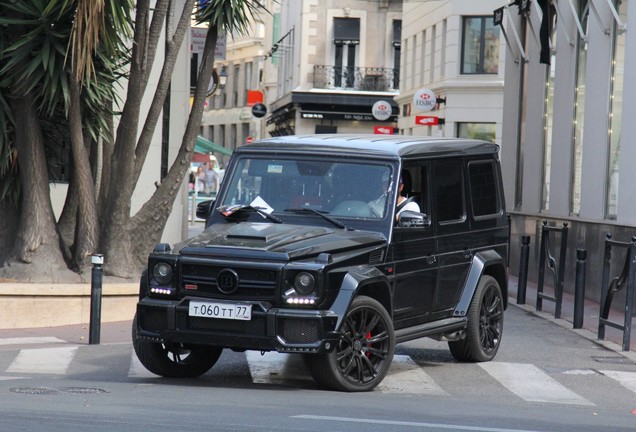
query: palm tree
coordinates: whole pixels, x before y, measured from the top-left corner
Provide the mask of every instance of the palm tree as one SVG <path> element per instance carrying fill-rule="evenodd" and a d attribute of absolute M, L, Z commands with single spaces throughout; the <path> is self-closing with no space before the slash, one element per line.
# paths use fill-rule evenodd
<path fill-rule="evenodd" d="M 18 226 L 12 239 L 0 232 L 0 246 L 13 244 L 13 252 L 4 260 L 8 263 L 33 262 L 30 273 L 43 272 L 51 277 L 67 264 L 74 269 L 82 268 L 90 254 L 100 250 L 106 257 L 106 270 L 109 274 L 129 277 L 138 272 L 148 251 L 160 238 L 190 162 L 214 61 L 214 50 L 219 32 L 244 33 L 249 30 L 250 15 L 266 10 L 260 1 L 236 0 L 155 0 L 122 0 L 0 0 L 0 7 L 7 11 L 0 19 L 0 125 L 8 125 L 0 135 L 0 185 L 21 185 L 17 188 L 0 189 L 0 197 L 20 195 Z M 178 54 L 190 25 L 193 11 L 198 22 L 210 24 L 191 109 L 179 152 L 166 177 L 139 211 L 131 217 L 131 200 L 167 95 Z M 62 216 L 56 224 L 49 196 L 46 152 L 52 128 L 63 129 L 71 145 L 73 175 Z M 164 35 L 166 40 L 161 72 L 148 111 L 141 113 L 141 101 L 149 87 L 149 78 L 157 56 L 158 43 Z M 127 90 L 116 133 L 112 129 L 112 120 L 117 100 L 114 83 L 123 77 L 127 79 Z M 6 275 L 16 272 L 14 266 L 3 268 Z M 134 26 L 130 15 L 135 10 Z"/>

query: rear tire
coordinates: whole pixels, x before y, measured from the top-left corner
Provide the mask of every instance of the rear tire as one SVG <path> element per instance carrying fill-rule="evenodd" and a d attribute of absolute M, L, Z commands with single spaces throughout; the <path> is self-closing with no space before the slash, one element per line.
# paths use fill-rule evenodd
<path fill-rule="evenodd" d="M 386 375 L 392 363 L 395 345 L 395 339 L 392 320 L 386 310 L 377 300 L 364 296 L 359 296 L 353 300 L 342 325 L 340 340 L 332 352 L 322 355 L 309 355 L 305 357 L 308 368 L 317 384 L 328 389 L 349 392 L 359 392 L 371 390 L 381 382 Z"/>
<path fill-rule="evenodd" d="M 169 378 L 191 378 L 201 376 L 213 367 L 221 355 L 223 348 L 219 347 L 173 343 L 163 343 L 137 339 L 137 318 L 135 314 L 132 330 L 133 347 L 138 358 L 144 367 L 152 373 Z"/>
<path fill-rule="evenodd" d="M 498 283 L 492 276 L 482 276 L 476 290 L 468 312 L 468 319 L 465 338 L 461 340 L 448 342 L 451 353 L 456 360 L 466 362 L 481 362 L 493 360 L 500 346 L 503 329 L 504 307 L 502 294 Z"/>

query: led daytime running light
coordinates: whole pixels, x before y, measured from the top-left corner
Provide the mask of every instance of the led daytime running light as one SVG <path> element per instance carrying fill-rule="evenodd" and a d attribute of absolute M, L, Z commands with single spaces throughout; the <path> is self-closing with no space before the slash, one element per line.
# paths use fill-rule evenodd
<path fill-rule="evenodd" d="M 288 298 L 287 301 L 288 304 L 306 304 L 304 305 L 311 304 L 315 304 L 315 299 L 301 298 Z"/>
<path fill-rule="evenodd" d="M 171 295 L 175 292 L 174 291 L 173 289 L 164 288 L 160 288 L 154 287 L 150 289 L 151 293 L 165 295 Z"/>

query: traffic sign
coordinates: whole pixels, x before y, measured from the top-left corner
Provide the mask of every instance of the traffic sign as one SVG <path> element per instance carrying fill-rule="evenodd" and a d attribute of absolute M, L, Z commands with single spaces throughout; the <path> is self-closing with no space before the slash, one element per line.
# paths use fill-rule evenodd
<path fill-rule="evenodd" d="M 265 105 L 261 103 L 255 103 L 257 104 L 253 105 L 251 111 L 254 117 L 261 118 L 265 116 L 267 112 L 267 109 Z"/>

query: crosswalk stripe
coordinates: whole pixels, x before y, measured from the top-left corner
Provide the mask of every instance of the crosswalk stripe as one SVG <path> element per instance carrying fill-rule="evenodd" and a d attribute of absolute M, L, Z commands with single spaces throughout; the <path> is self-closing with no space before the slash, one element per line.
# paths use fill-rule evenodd
<path fill-rule="evenodd" d="M 444 396 L 449 395 L 439 386 L 407 355 L 394 355 L 393 362 L 387 375 L 383 381 L 379 384 L 378 389 L 384 393 L 397 393 L 420 394 Z"/>
<path fill-rule="evenodd" d="M 636 392 L 636 372 L 618 371 L 605 370 L 601 370 L 600 373 L 611 378 L 620 383 L 620 384 L 633 392 Z"/>
<path fill-rule="evenodd" d="M 18 380 L 25 379 L 25 377 L 17 376 L 0 376 L 0 381 Z"/>
<path fill-rule="evenodd" d="M 18 355 L 7 369 L 6 372 L 11 373 L 31 373 L 54 374 L 64 374 L 66 371 L 76 352 L 78 347 L 75 346 L 71 347 L 66 347 L 46 348 L 21 350 Z"/>
<path fill-rule="evenodd" d="M 0 338 L 0 346 L 7 345 L 17 345 L 34 344 L 57 343 L 64 343 L 68 341 L 60 339 L 56 337 L 13 337 L 11 338 Z"/>
<path fill-rule="evenodd" d="M 573 392 L 562 385 L 548 375 L 532 364 L 493 362 L 478 363 L 478 365 L 509 390 L 526 401 L 580 405 L 594 405 L 593 403 Z"/>
<path fill-rule="evenodd" d="M 155 378 L 159 375 L 154 374 L 146 369 L 139 360 L 136 354 L 133 349 L 131 356 L 129 371 L 128 374 L 129 377 L 140 378 Z"/>

